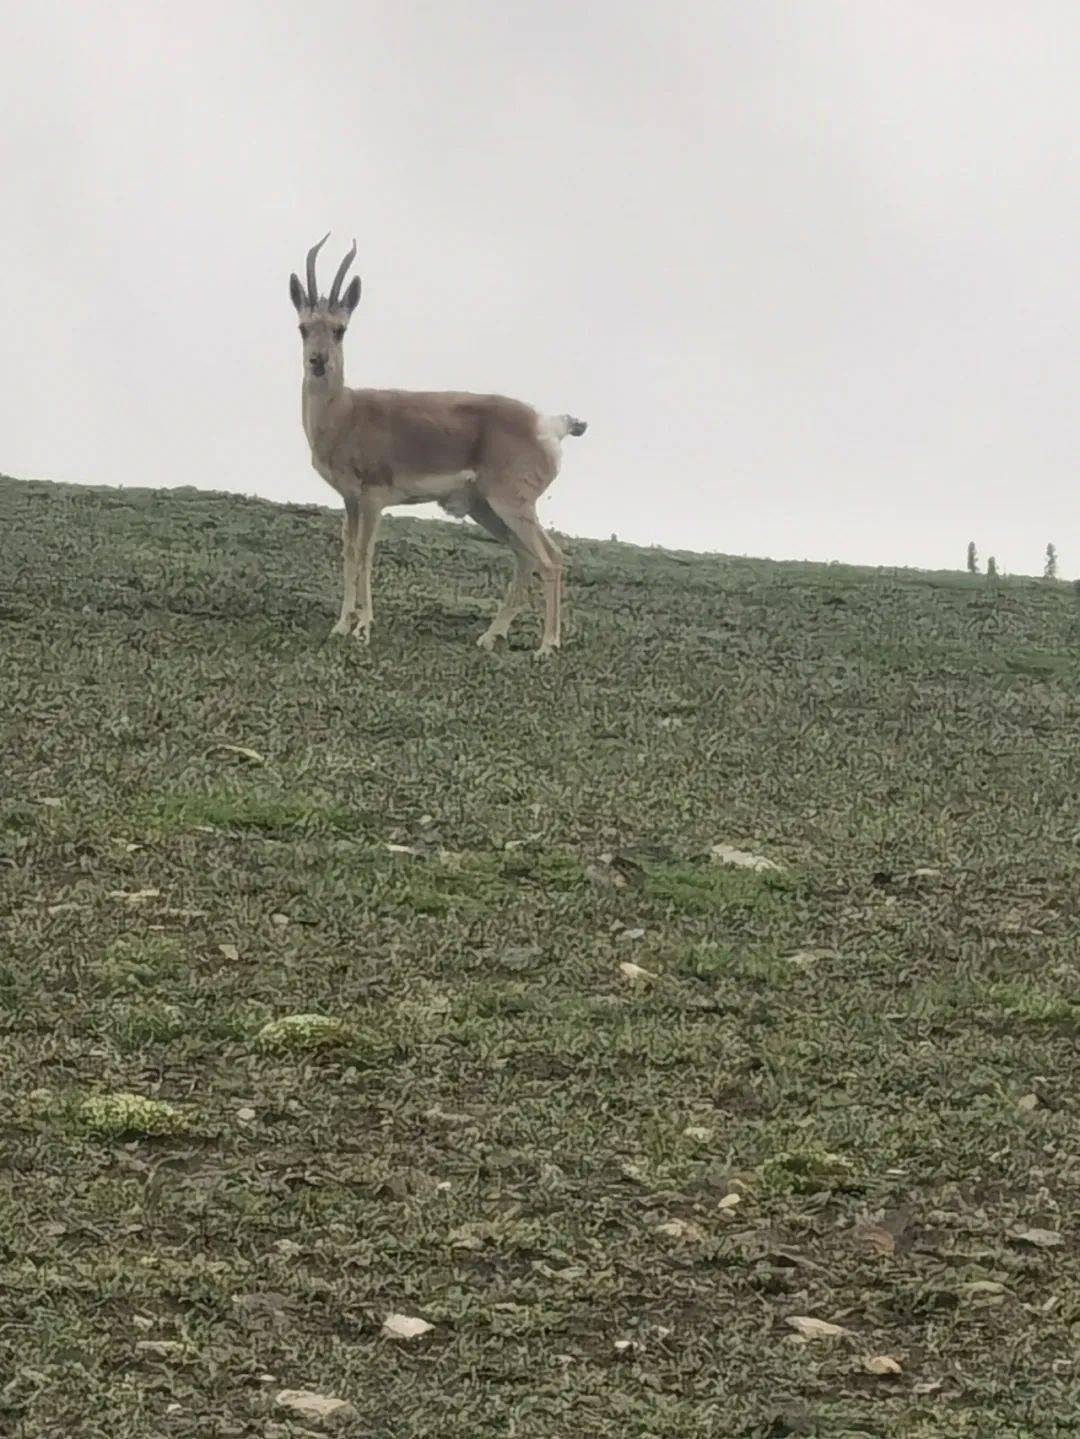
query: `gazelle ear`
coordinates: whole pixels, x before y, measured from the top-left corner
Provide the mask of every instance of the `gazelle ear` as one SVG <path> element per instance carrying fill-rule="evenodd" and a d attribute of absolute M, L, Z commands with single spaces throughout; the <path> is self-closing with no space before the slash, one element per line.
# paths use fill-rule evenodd
<path fill-rule="evenodd" d="M 302 286 L 296 274 L 294 273 L 290 275 L 290 296 L 294 305 L 298 312 L 307 308 L 307 299 Z"/>
<path fill-rule="evenodd" d="M 361 293 L 361 280 L 357 275 L 349 284 L 341 301 L 344 308 L 351 314 L 355 309 L 359 301 Z"/>

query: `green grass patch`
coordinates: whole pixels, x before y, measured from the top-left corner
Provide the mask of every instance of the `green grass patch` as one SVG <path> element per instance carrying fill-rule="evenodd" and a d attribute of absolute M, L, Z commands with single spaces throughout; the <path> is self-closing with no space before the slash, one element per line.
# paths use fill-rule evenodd
<path fill-rule="evenodd" d="M 90 1095 L 68 1108 L 70 1123 L 90 1134 L 108 1138 L 121 1138 L 127 1136 L 163 1137 L 187 1134 L 193 1130 L 193 1117 L 168 1102 L 133 1093 L 113 1092 Z"/>
<path fill-rule="evenodd" d="M 183 945 L 173 936 L 147 933 L 121 936 L 104 950 L 93 968 L 97 984 L 106 992 L 116 993 L 149 987 L 182 971 L 184 964 Z"/>
<path fill-rule="evenodd" d="M 347 1046 L 356 1036 L 352 1026 L 342 1019 L 318 1014 L 296 1014 L 277 1018 L 266 1023 L 255 1036 L 255 1046 L 263 1051 L 290 1053 L 308 1053 Z"/>
<path fill-rule="evenodd" d="M 992 1008 L 1008 1018 L 1022 1023 L 1036 1025 L 1053 1025 L 1080 1033 L 1080 1002 L 1064 995 L 1021 983 L 998 983 L 990 986 L 986 997 Z"/>
<path fill-rule="evenodd" d="M 646 865 L 645 891 L 650 898 L 671 910 L 689 915 L 717 917 L 727 914 L 765 918 L 782 908 L 784 894 L 791 889 L 791 881 L 784 875 L 773 872 L 732 869 L 703 860 L 699 862 L 668 862 Z"/>
<path fill-rule="evenodd" d="M 223 830 L 244 830 L 276 834 L 327 828 L 347 831 L 355 827 L 355 820 L 348 808 L 338 803 L 303 794 L 270 795 L 242 792 L 217 791 L 168 794 L 145 801 L 136 812 L 137 821 L 160 834 L 202 827 Z"/>
<path fill-rule="evenodd" d="M 854 1166 L 842 1156 L 820 1148 L 808 1147 L 803 1149 L 783 1151 L 769 1158 L 759 1168 L 760 1185 L 764 1193 L 771 1195 L 802 1195 L 858 1188 Z"/>

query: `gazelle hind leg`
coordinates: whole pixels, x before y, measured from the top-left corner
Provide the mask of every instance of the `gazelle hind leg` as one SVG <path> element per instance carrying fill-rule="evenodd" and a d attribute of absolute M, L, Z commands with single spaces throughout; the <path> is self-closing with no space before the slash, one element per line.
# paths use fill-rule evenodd
<path fill-rule="evenodd" d="M 514 546 L 514 570 L 504 598 L 489 626 L 477 640 L 478 645 L 489 652 L 493 650 L 498 640 L 506 637 L 513 621 L 528 602 L 528 589 L 529 581 L 536 568 L 535 563 L 525 550 Z"/>
<path fill-rule="evenodd" d="M 536 653 L 537 658 L 546 657 L 560 645 L 562 558 L 561 552 L 546 534 L 535 515 L 535 511 L 529 512 L 512 506 L 489 493 L 487 497 L 488 503 L 538 568 L 543 579 L 545 598 L 545 614 L 541 643 Z"/>
<path fill-rule="evenodd" d="M 537 568 L 535 561 L 502 518 L 496 513 L 484 498 L 474 492 L 468 511 L 471 518 L 494 538 L 510 548 L 514 558 L 514 570 L 505 596 L 489 627 L 477 640 L 477 645 L 489 652 L 493 650 L 498 639 L 506 637 L 514 618 L 527 605 L 529 580 Z"/>
<path fill-rule="evenodd" d="M 563 593 L 563 574 L 565 563 L 564 554 L 549 534 L 540 527 L 540 533 L 548 549 L 550 557 L 556 568 L 554 632 L 554 647 L 561 647 L 561 612 Z"/>

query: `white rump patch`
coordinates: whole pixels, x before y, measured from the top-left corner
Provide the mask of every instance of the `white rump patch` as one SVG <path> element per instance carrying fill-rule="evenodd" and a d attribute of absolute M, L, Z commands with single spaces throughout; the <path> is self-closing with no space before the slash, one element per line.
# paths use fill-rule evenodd
<path fill-rule="evenodd" d="M 537 415 L 537 438 L 550 457 L 557 471 L 561 463 L 561 441 L 569 434 L 566 415 L 553 416 Z"/>

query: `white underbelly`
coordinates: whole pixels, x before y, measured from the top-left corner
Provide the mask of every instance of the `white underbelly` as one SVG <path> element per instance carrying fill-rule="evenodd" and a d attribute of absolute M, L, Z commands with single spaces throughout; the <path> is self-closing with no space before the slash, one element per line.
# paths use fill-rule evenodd
<path fill-rule="evenodd" d="M 436 502 L 450 498 L 476 481 L 476 471 L 464 470 L 453 474 L 433 476 L 397 476 L 391 484 L 389 504 Z"/>

